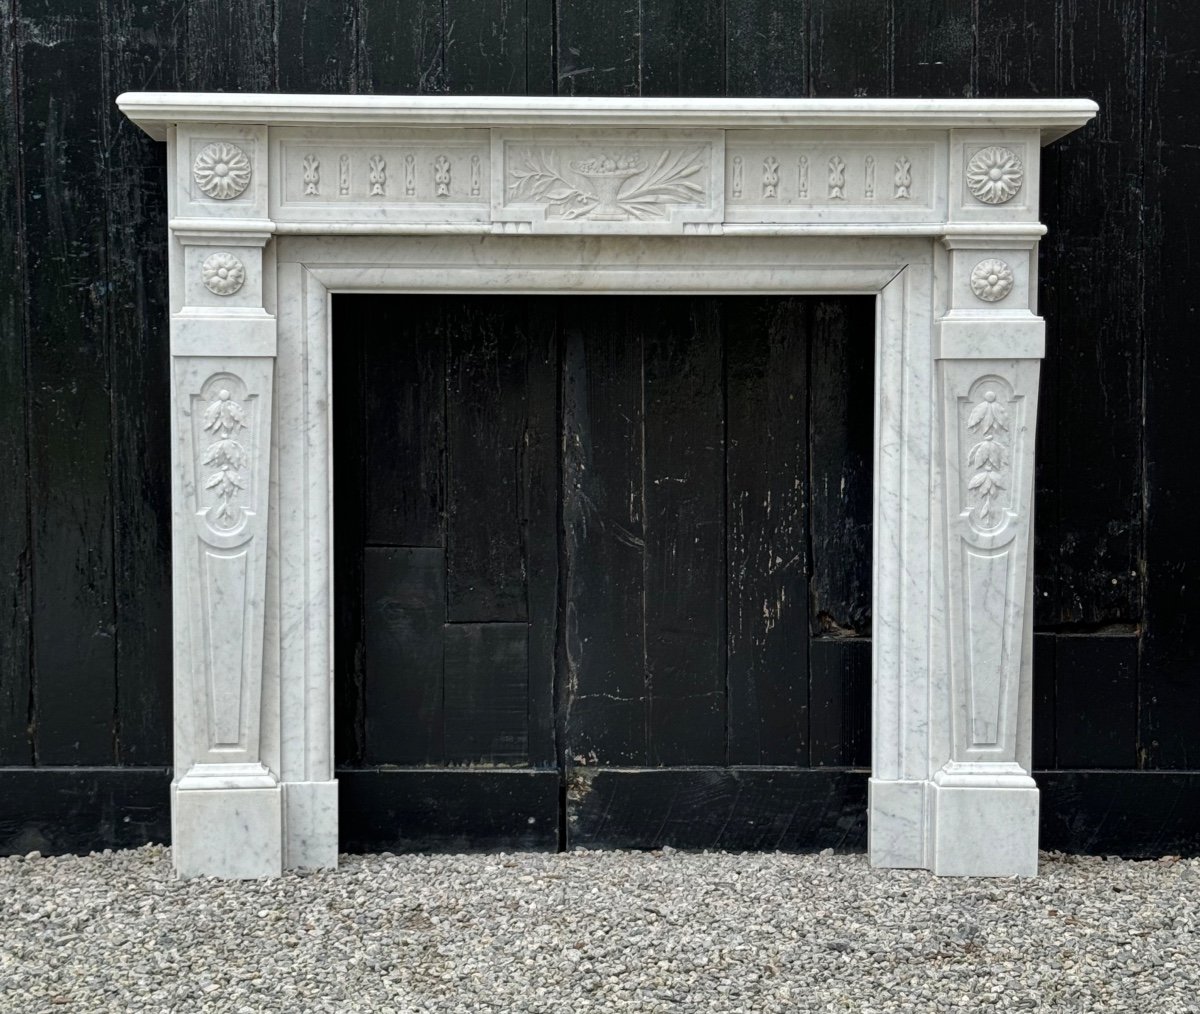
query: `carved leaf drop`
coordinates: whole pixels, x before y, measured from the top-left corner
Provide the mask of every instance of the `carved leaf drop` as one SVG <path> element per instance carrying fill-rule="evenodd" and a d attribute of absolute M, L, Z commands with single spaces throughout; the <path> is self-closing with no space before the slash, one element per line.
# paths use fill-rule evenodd
<path fill-rule="evenodd" d="M 201 463 L 212 470 L 206 478 L 204 488 L 215 493 L 216 509 L 212 516 L 220 527 L 233 528 L 240 518 L 240 510 L 233 501 L 245 488 L 242 473 L 247 466 L 249 457 L 247 450 L 237 438 L 237 433 L 246 428 L 244 408 L 232 398 L 229 390 L 221 389 L 216 400 L 210 403 L 203 415 L 203 430 L 214 438 L 205 450 Z"/>
<path fill-rule="evenodd" d="M 997 399 L 995 391 L 988 390 L 981 402 L 974 406 L 968 417 L 966 428 L 980 438 L 967 452 L 967 466 L 974 472 L 968 482 L 968 491 L 974 494 L 975 505 L 971 513 L 982 528 L 993 528 L 1000 522 L 996 504 L 1006 488 L 1002 475 L 1008 463 L 1006 440 L 1009 429 L 1008 409 Z"/>

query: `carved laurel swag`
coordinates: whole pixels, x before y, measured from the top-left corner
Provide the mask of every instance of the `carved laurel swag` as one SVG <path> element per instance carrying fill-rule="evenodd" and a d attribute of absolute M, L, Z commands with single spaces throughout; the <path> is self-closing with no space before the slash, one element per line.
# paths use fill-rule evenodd
<path fill-rule="evenodd" d="M 208 405 L 203 415 L 203 431 L 209 434 L 213 441 L 203 451 L 202 464 L 211 471 L 205 477 L 204 488 L 215 496 L 215 508 L 210 511 L 210 521 L 215 527 L 227 529 L 235 527 L 241 519 L 242 509 L 235 501 L 246 488 L 242 473 L 248 467 L 249 455 L 246 448 L 237 438 L 240 431 L 246 428 L 245 412 L 241 404 L 233 399 L 230 390 L 223 388 L 218 391 L 217 398 Z"/>
<path fill-rule="evenodd" d="M 518 200 L 535 200 L 548 204 L 566 219 L 628 219 L 649 220 L 666 218 L 666 205 L 696 202 L 704 196 L 704 188 L 692 179 L 703 167 L 701 153 L 697 151 L 674 154 L 668 149 L 663 151 L 652 169 L 634 155 L 600 155 L 570 164 L 570 177 L 561 169 L 555 154 L 525 152 L 518 165 L 510 169 L 511 182 L 508 188 L 511 198 Z"/>
<path fill-rule="evenodd" d="M 1000 520 L 998 505 L 1007 487 L 1004 480 L 1009 458 L 1007 445 L 1009 430 L 1008 410 L 997 398 L 995 391 L 987 390 L 982 401 L 974 406 L 968 417 L 967 429 L 979 438 L 967 452 L 967 464 L 972 473 L 967 486 L 969 497 L 975 501 L 970 513 L 981 529 L 996 528 Z"/>

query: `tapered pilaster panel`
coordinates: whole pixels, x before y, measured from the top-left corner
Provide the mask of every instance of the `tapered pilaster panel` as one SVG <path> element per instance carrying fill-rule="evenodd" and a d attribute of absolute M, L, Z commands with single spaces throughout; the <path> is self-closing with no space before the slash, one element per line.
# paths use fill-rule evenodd
<path fill-rule="evenodd" d="M 268 480 L 273 374 L 273 358 L 176 356 L 173 361 L 175 402 L 175 472 L 174 563 L 176 646 L 176 862 L 181 874 L 257 875 L 279 871 L 280 795 L 278 781 L 262 755 L 262 673 Z M 207 326 L 219 330 L 221 323 L 213 319 Z"/>
<path fill-rule="evenodd" d="M 931 869 L 940 874 L 1034 875 L 1037 868 L 1038 793 L 1030 774 L 1028 726 L 1031 707 L 1031 613 L 1030 588 L 1034 439 L 1040 359 L 991 358 L 1005 349 L 1021 348 L 1039 354 L 1043 322 L 1026 313 L 1011 318 L 995 315 L 942 322 L 942 351 L 959 358 L 944 358 L 938 363 L 945 518 L 945 564 L 948 700 L 932 701 L 932 714 L 948 718 L 949 735 L 942 738 L 944 762 L 934 773 L 931 788 Z"/>

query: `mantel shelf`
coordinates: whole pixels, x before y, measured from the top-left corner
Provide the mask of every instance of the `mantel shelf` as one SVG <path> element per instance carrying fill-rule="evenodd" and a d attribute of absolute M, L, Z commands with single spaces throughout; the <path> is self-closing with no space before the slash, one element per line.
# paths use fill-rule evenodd
<path fill-rule="evenodd" d="M 885 128 L 892 130 L 939 128 L 1039 129 L 1042 143 L 1049 143 L 1084 125 L 1099 109 L 1090 99 L 971 99 L 849 98 L 775 99 L 694 98 L 584 98 L 562 97 L 334 95 L 138 92 L 119 95 L 117 105 L 129 118 L 157 140 L 165 140 L 167 127 L 185 123 L 212 122 L 282 126 L 373 126 L 546 127 L 771 128 Z"/>

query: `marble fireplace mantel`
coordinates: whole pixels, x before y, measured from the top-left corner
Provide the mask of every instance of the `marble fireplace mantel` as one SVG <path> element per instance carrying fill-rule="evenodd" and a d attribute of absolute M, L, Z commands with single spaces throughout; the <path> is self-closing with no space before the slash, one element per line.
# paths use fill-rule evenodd
<path fill-rule="evenodd" d="M 338 862 L 332 709 L 330 293 L 339 292 L 863 293 L 877 297 L 874 475 L 872 758 L 869 809 L 870 860 L 878 867 L 925 867 L 939 874 L 1033 875 L 1037 868 L 1038 791 L 1030 775 L 1031 547 L 1034 429 L 1045 323 L 1035 313 L 1039 148 L 1088 122 L 1098 107 L 1088 100 L 788 100 L 468 98 L 125 93 L 119 108 L 168 149 L 173 463 L 174 730 L 173 845 L 179 874 L 249 877 Z"/>

